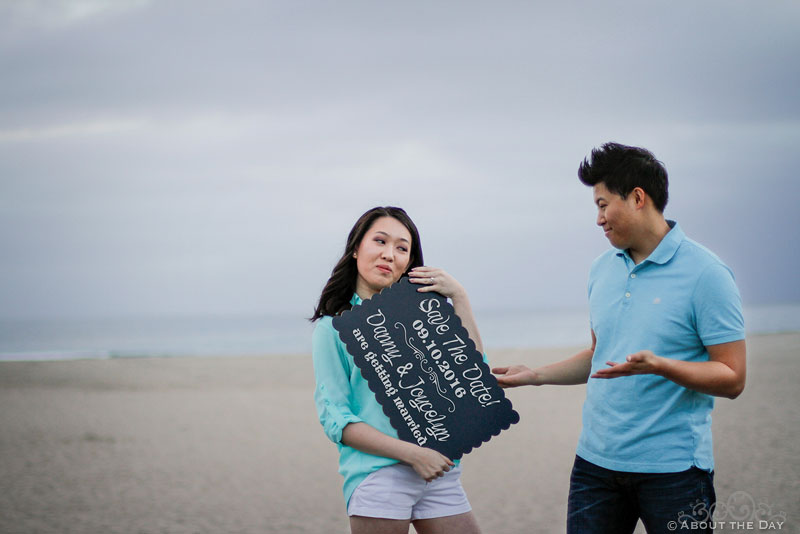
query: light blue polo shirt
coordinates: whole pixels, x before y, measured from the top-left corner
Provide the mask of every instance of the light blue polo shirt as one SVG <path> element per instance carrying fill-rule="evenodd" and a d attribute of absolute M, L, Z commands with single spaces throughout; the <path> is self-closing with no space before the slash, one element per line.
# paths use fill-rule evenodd
<path fill-rule="evenodd" d="M 676 222 L 668 221 L 671 229 L 647 259 L 636 265 L 627 252 L 613 249 L 596 258 L 591 268 L 589 284 L 590 321 L 597 340 L 591 372 L 607 367 L 606 361 L 624 362 L 629 354 L 649 349 L 659 356 L 688 361 L 708 361 L 706 346 L 742 340 L 745 336 L 740 297 L 732 272 L 718 257 L 701 245 L 687 238 Z M 694 466 L 709 471 L 714 467 L 711 432 L 711 414 L 714 404 L 713 396 L 693 391 L 656 375 L 636 375 L 612 379 L 589 379 L 583 411 L 583 427 L 577 449 L 579 457 L 605 468 L 618 471 L 657 473 L 682 471 Z"/>

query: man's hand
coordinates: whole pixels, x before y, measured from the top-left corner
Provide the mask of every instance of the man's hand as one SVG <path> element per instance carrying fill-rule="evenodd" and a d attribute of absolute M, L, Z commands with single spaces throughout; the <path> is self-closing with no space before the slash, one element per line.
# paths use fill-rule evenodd
<path fill-rule="evenodd" d="M 662 358 L 656 355 L 652 351 L 644 350 L 627 356 L 626 362 L 622 363 L 609 361 L 605 363 L 610 366 L 599 370 L 590 377 L 592 378 L 601 378 L 605 379 L 642 374 L 660 374 L 660 365 Z"/>

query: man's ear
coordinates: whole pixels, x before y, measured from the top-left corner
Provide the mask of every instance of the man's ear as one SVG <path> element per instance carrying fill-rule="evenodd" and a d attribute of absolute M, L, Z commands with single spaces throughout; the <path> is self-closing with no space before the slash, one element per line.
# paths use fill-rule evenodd
<path fill-rule="evenodd" d="M 646 205 L 647 197 L 648 199 L 646 192 L 640 187 L 636 187 L 631 191 L 630 195 L 633 195 L 633 199 L 635 203 L 635 208 L 642 208 Z"/>

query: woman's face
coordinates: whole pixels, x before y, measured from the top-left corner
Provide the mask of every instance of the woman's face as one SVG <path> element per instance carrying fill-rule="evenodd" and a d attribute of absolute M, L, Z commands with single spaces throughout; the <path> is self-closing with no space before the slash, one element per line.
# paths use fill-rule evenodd
<path fill-rule="evenodd" d="M 412 237 L 408 229 L 399 221 L 393 217 L 385 216 L 375 220 L 362 239 L 354 255 L 356 259 L 358 274 L 356 284 L 356 293 L 363 299 L 367 299 L 399 280 L 401 276 L 405 273 L 410 261 L 411 241 Z"/>

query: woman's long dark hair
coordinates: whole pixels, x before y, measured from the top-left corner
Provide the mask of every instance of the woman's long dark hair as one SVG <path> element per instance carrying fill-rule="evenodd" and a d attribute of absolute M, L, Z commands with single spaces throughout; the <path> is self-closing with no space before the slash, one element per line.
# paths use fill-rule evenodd
<path fill-rule="evenodd" d="M 375 207 L 363 214 L 357 221 L 349 233 L 344 252 L 334 268 L 331 275 L 322 292 L 317 306 L 313 315 L 310 319 L 312 322 L 326 315 L 335 316 L 351 308 L 350 301 L 356 289 L 357 273 L 357 263 L 353 255 L 360 245 L 365 234 L 377 219 L 388 216 L 397 220 L 407 228 L 411 235 L 410 259 L 406 272 L 411 269 L 423 265 L 423 256 L 419 233 L 413 221 L 403 209 L 396 207 Z"/>

